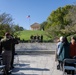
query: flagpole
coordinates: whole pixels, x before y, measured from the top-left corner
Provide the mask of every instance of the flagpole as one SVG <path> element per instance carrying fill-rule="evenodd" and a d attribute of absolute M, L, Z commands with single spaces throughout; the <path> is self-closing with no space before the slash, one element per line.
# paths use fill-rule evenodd
<path fill-rule="evenodd" d="M 31 20 L 29 16 L 29 27 L 30 25 Z M 30 28 L 29 29 L 30 31 Z"/>

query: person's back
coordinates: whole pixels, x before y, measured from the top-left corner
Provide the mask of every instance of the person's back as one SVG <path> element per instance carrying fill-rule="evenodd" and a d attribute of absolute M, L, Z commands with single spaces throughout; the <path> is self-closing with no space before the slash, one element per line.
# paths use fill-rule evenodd
<path fill-rule="evenodd" d="M 41 35 L 41 42 L 43 42 L 43 35 Z"/>
<path fill-rule="evenodd" d="M 6 39 L 2 39 L 1 42 L 2 46 L 4 49 L 5 50 L 11 50 L 12 44 L 12 40 L 10 39 L 4 38 Z"/>
<path fill-rule="evenodd" d="M 30 37 L 31 41 L 33 39 L 33 35 L 31 35 Z"/>
<path fill-rule="evenodd" d="M 59 49 L 61 44 L 63 40 L 63 36 L 61 36 L 57 41 L 57 45 L 55 55 L 56 56 L 55 61 L 58 61 L 57 68 L 58 69 L 60 69 L 60 62 L 58 58 L 59 57 L 58 53 L 59 55 Z"/>
<path fill-rule="evenodd" d="M 63 40 L 60 45 L 58 58 L 59 61 L 61 66 L 61 69 L 63 69 L 63 63 L 64 59 L 69 58 L 70 58 L 70 47 L 66 37 L 64 37 Z"/>
<path fill-rule="evenodd" d="M 70 56 L 72 59 L 75 55 L 76 57 L 76 44 L 75 37 L 73 37 L 71 38 L 70 49 Z"/>
<path fill-rule="evenodd" d="M 66 58 L 69 58 L 70 56 L 70 46 L 66 38 L 65 36 L 63 40 L 65 40 L 61 43 L 60 48 L 59 56 L 59 60 L 62 61 Z"/>
<path fill-rule="evenodd" d="M 59 52 L 59 49 L 61 44 L 63 40 L 63 36 L 61 36 L 58 41 L 56 51 L 58 56 Z"/>

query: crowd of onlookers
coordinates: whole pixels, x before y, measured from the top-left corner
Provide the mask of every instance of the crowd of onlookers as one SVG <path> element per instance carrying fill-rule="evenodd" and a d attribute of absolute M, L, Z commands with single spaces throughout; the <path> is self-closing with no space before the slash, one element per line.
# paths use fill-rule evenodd
<path fill-rule="evenodd" d="M 31 43 L 34 42 L 43 42 L 43 35 L 39 36 L 40 35 L 31 35 L 30 37 Z"/>
<path fill-rule="evenodd" d="M 9 71 L 14 68 L 13 64 L 14 62 L 15 48 L 15 44 L 18 44 L 19 43 L 18 39 L 13 37 L 8 31 L 6 34 L 5 32 L 5 36 L 0 40 L 0 56 L 3 56 L 1 57 L 2 59 L 2 64 L 0 63 L 2 65 L 5 65 L 4 75 L 8 75 L 12 72 Z"/>
<path fill-rule="evenodd" d="M 63 63 L 64 59 L 68 59 L 66 58 L 71 59 L 73 59 L 76 55 L 76 37 L 72 36 L 70 42 L 68 42 L 67 37 L 61 36 L 58 41 L 57 45 L 56 54 L 55 52 L 56 58 L 54 59 L 58 61 L 57 69 L 60 69 L 58 70 L 62 69 L 63 71 Z"/>

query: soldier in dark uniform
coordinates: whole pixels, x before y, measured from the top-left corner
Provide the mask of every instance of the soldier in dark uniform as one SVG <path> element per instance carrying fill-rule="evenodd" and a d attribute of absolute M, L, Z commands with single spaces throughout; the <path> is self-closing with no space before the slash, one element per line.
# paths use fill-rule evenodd
<path fill-rule="evenodd" d="M 38 38 L 36 38 L 37 42 L 40 42 L 40 36 L 39 35 L 35 36 Z"/>
<path fill-rule="evenodd" d="M 32 35 L 31 34 L 30 39 L 32 43 L 34 39 L 32 38 L 35 36 Z"/>
<path fill-rule="evenodd" d="M 36 42 L 36 34 L 34 37 L 34 42 Z"/>
<path fill-rule="evenodd" d="M 41 35 L 41 42 L 43 42 L 43 35 Z"/>

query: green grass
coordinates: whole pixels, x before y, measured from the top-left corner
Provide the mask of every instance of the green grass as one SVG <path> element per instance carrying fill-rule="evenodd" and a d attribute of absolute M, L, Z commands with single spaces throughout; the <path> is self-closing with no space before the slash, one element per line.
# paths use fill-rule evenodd
<path fill-rule="evenodd" d="M 30 36 L 33 35 L 40 35 L 38 36 L 43 35 L 43 40 L 47 41 L 51 39 L 49 38 L 45 35 L 45 31 L 41 31 L 37 30 L 39 31 L 33 30 L 35 31 L 31 30 L 23 30 L 25 31 L 20 31 L 20 32 L 19 36 L 22 41 L 23 39 L 26 40 L 30 40 Z"/>

